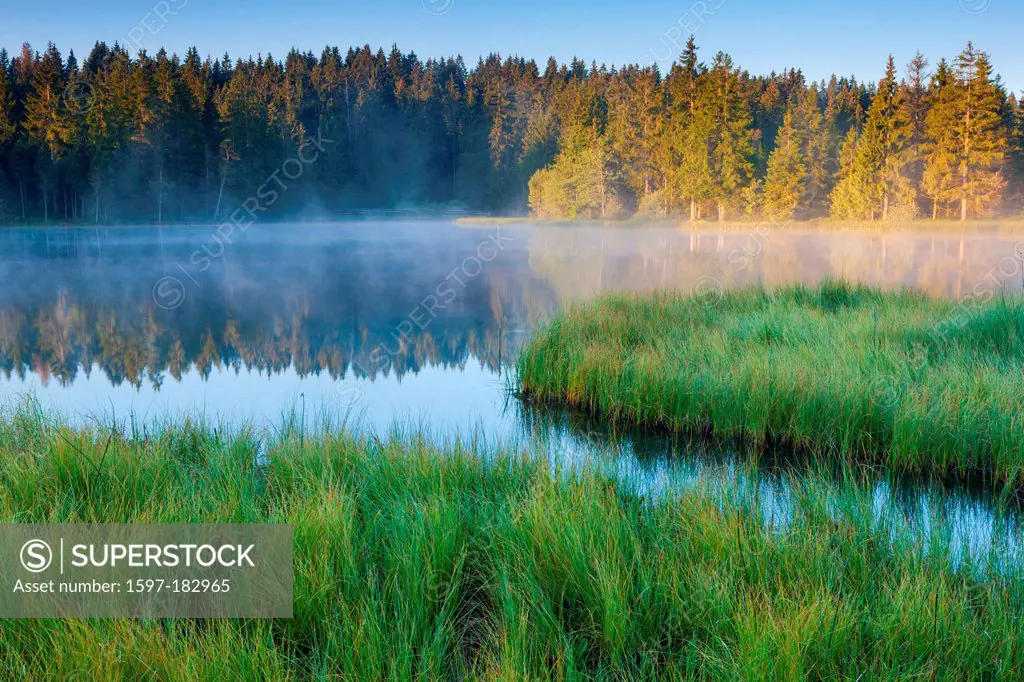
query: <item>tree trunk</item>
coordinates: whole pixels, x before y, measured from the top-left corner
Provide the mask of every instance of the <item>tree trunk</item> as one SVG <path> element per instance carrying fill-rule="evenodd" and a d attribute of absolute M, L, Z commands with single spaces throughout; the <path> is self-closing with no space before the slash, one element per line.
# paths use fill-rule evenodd
<path fill-rule="evenodd" d="M 163 171 L 161 167 L 159 174 L 158 183 L 158 217 L 157 224 L 160 225 L 162 224 L 162 203 Z"/>
<path fill-rule="evenodd" d="M 883 199 L 882 218 L 883 221 L 887 221 L 889 212 L 889 197 L 888 192 L 886 192 Z"/>
<path fill-rule="evenodd" d="M 937 219 L 938 212 L 938 208 L 937 197 L 933 197 L 933 202 L 932 219 L 933 221 Z"/>
<path fill-rule="evenodd" d="M 961 221 L 967 220 L 967 189 L 969 177 L 969 169 L 971 149 L 971 140 L 970 136 L 971 124 L 971 91 L 969 86 L 967 92 L 968 98 L 965 117 L 964 152 L 964 157 L 962 173 L 961 198 Z"/>
<path fill-rule="evenodd" d="M 217 203 L 214 214 L 213 219 L 215 222 L 218 218 L 219 214 L 219 210 L 221 205 L 226 179 L 226 168 L 223 168 L 221 175 L 222 175 L 221 180 Z"/>
<path fill-rule="evenodd" d="M 725 222 L 725 207 L 724 202 L 718 201 L 718 218 L 719 222 Z"/>
<path fill-rule="evenodd" d="M 690 204 L 690 221 L 695 221 L 697 214 L 696 201 L 693 199 L 691 199 Z"/>

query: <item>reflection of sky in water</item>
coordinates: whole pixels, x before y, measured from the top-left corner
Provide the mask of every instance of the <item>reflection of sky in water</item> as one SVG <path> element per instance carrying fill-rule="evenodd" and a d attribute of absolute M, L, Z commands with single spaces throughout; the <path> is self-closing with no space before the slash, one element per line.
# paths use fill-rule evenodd
<path fill-rule="evenodd" d="M 723 507 L 745 509 L 782 533 L 797 523 L 808 477 L 759 469 L 742 457 L 667 438 L 616 434 L 572 415 L 526 408 L 508 396 L 509 378 L 497 372 L 535 325 L 565 304 L 611 290 L 687 289 L 700 277 L 716 277 L 725 286 L 813 281 L 836 274 L 889 287 L 908 286 L 951 297 L 972 291 L 1013 248 L 1015 238 L 860 234 L 814 235 L 786 232 L 697 235 L 669 229 L 576 229 L 508 231 L 516 240 L 412 343 L 396 368 L 373 367 L 366 355 L 382 342 L 394 346 L 393 330 L 488 233 L 447 227 L 424 238 L 425 225 L 368 233 L 352 227 L 276 238 L 273 233 L 253 233 L 207 275 L 195 274 L 201 285 L 178 312 L 152 309 L 151 284 L 203 241 L 204 233 L 164 230 L 156 254 L 144 232 L 119 233 L 100 248 L 100 234 L 81 241 L 68 230 L 52 240 L 42 231 L 0 241 L 0 359 L 7 357 L 0 395 L 8 403 L 28 394 L 72 423 L 118 420 L 152 425 L 182 415 L 203 415 L 213 423 L 279 426 L 288 418 L 305 418 L 306 429 L 340 421 L 365 432 L 418 431 L 441 443 L 455 439 L 534 450 L 569 468 L 593 462 L 648 500 L 679 489 L 711 489 Z M 869 515 L 876 529 L 895 538 L 906 529 L 926 548 L 945 542 L 958 565 L 994 554 L 996 569 L 1022 568 L 1019 514 L 1000 513 L 988 496 L 924 485 L 895 487 L 880 477 L 868 482 L 870 509 L 849 509 L 840 483 L 823 482 L 830 515 Z M 349 358 L 373 370 L 374 380 L 354 376 Z M 183 347 L 176 357 L 164 339 L 172 337 Z M 1020 288 L 1020 276 L 1007 280 L 1009 289 Z M 92 357 L 75 355 L 87 345 Z"/>
<path fill-rule="evenodd" d="M 1019 511 L 997 507 L 988 496 L 959 488 L 928 484 L 895 485 L 880 476 L 855 484 L 863 491 L 868 490 L 869 508 L 850 507 L 859 497 L 847 494 L 840 480 L 816 476 L 811 479 L 789 469 L 783 472 L 759 469 L 734 453 L 711 450 L 702 443 L 666 437 L 642 436 L 644 452 L 638 453 L 631 439 L 610 437 L 605 430 L 587 433 L 585 429 L 569 427 L 566 419 L 553 416 L 543 428 L 533 430 L 533 441 L 554 461 L 572 466 L 596 462 L 603 472 L 616 478 L 636 494 L 655 499 L 672 490 L 710 490 L 723 508 L 741 509 L 759 515 L 763 523 L 783 533 L 792 528 L 804 499 L 824 499 L 827 513 L 834 519 L 871 517 L 872 528 L 894 539 L 909 538 L 928 552 L 929 547 L 946 547 L 957 569 L 967 565 L 988 566 L 1005 573 L 1022 571 L 1022 537 L 1024 526 Z"/>

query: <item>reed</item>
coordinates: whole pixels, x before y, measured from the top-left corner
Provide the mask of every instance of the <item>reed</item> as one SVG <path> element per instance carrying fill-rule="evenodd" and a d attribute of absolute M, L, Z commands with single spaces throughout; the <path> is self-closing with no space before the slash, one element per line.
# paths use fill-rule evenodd
<path fill-rule="evenodd" d="M 908 677 L 962 679 L 1020 679 L 1024 674 L 1024 598 L 1020 571 L 987 576 L 986 557 L 969 557 L 955 569 L 940 522 L 926 548 L 871 515 L 872 496 L 853 485 L 838 496 L 824 494 L 827 483 L 810 483 L 798 494 L 792 520 L 783 528 L 766 526 L 755 495 L 739 495 L 731 504 L 699 487 L 654 500 L 639 499 L 595 470 L 556 471 L 545 459 L 452 446 L 442 451 L 413 436 L 378 442 L 340 433 L 301 438 L 286 434 L 271 440 L 251 429 L 228 432 L 184 421 L 144 436 L 112 436 L 98 429 L 75 430 L 23 407 L 0 418 L 0 518 L 5 522 L 288 522 L 295 528 L 295 618 L 281 621 L 0 620 L 0 672 L 4 679 L 113 679 L 507 679 L 648 678 L 759 679 Z"/>
<path fill-rule="evenodd" d="M 712 288 L 695 297 L 664 293 L 648 297 L 610 296 L 567 311 L 534 338 L 518 359 L 518 389 L 525 398 L 571 404 L 608 419 L 678 429 L 701 429 L 762 444 L 780 442 L 836 460 L 885 465 L 896 471 L 985 478 L 1018 489 L 1024 462 L 1024 305 L 1019 299 L 989 295 L 961 304 L 909 292 L 885 292 L 829 280 L 818 287 L 791 287 L 769 292 L 751 289 L 723 293 Z"/>

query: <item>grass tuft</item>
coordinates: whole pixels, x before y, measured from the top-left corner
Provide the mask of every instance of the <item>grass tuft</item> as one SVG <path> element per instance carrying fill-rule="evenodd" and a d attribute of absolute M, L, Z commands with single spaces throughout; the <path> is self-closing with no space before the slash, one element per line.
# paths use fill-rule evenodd
<path fill-rule="evenodd" d="M 900 472 L 936 474 L 943 477 L 977 477 L 1019 488 L 1024 459 L 1024 302 L 999 297 L 967 307 L 909 292 L 889 293 L 834 280 L 815 287 L 792 287 L 770 292 L 754 289 L 726 292 L 720 299 L 694 298 L 678 294 L 658 294 L 650 297 L 610 296 L 567 311 L 534 338 L 518 359 L 519 391 L 530 400 L 568 404 L 616 421 L 744 437 L 758 444 L 782 442 L 836 459 L 885 465 Z"/>
<path fill-rule="evenodd" d="M 287 621 L 0 620 L 0 674 L 5 679 L 64 679 L 73 674 L 96 679 L 625 679 L 697 677 L 707 679 L 879 678 L 1020 679 L 1024 674 L 1024 599 L 1020 571 L 986 574 L 986 557 L 969 557 L 956 573 L 940 522 L 930 524 L 937 538 L 926 547 L 873 516 L 871 491 L 850 488 L 838 499 L 812 478 L 795 493 L 793 519 L 782 529 L 765 527 L 755 494 L 728 506 L 711 489 L 690 488 L 653 501 L 639 501 L 593 470 L 554 471 L 546 459 L 458 448 L 441 453 L 421 439 L 367 440 L 337 433 L 303 438 L 287 435 L 261 443 L 250 432 L 217 432 L 195 425 L 170 426 L 144 437 L 111 436 L 103 430 L 69 430 L 45 416 L 23 409 L 0 419 L 0 519 L 4 522 L 288 522 L 295 536 L 295 618 Z"/>

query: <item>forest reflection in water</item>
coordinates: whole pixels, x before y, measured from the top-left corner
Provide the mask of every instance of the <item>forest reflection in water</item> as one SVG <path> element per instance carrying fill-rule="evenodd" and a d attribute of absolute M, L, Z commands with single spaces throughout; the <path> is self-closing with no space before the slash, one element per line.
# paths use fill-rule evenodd
<path fill-rule="evenodd" d="M 291 370 L 300 378 L 318 374 L 396 379 L 432 366 L 460 371 L 471 359 L 492 372 L 511 361 L 531 330 L 563 306 L 609 291 L 689 290 L 711 279 L 725 288 L 758 284 L 772 287 L 795 282 L 815 283 L 830 275 L 891 288 L 916 288 L 938 296 L 990 295 L 998 291 L 1020 292 L 1024 279 L 1015 249 L 1022 240 L 985 234 L 811 233 L 758 227 L 715 234 L 662 228 L 640 229 L 498 227 L 475 229 L 426 222 L 353 224 L 321 227 L 279 225 L 245 234 L 214 260 L 202 255 L 205 271 L 193 264 L 194 254 L 212 239 L 199 228 L 128 228 L 117 230 L 6 230 L 0 236 L 0 366 L 9 388 L 33 375 L 43 384 L 70 385 L 99 371 L 110 384 L 155 390 L 192 372 L 204 379 L 228 380 L 220 370 L 254 370 L 272 377 Z M 184 287 L 181 305 L 165 310 L 153 286 L 171 277 Z M 464 265 L 499 230 L 503 248 L 488 262 Z"/>
<path fill-rule="evenodd" d="M 791 472 L 759 472 L 754 478 L 741 456 L 657 437 L 594 437 L 594 426 L 559 414 L 542 416 L 508 397 L 509 369 L 532 331 L 563 307 L 609 291 L 692 290 L 709 282 L 718 287 L 815 283 L 830 275 L 891 288 L 915 288 L 945 298 L 1021 293 L 1020 238 L 991 232 L 807 232 L 765 225 L 716 233 L 661 227 L 602 228 L 517 225 L 466 227 L 431 221 L 363 222 L 330 225 L 276 225 L 253 228 L 230 244 L 220 244 L 207 228 L 4 230 L 0 237 L 0 396 L 7 404 L 28 394 L 72 423 L 86 423 L 100 415 L 161 420 L 185 413 L 200 414 L 217 423 L 274 423 L 301 406 L 309 425 L 326 414 L 379 433 L 402 423 L 443 437 L 538 444 L 561 461 L 601 457 L 651 495 L 662 486 L 721 480 L 723 490 L 749 489 L 769 523 L 783 522 L 796 480 Z M 899 487 L 880 478 L 871 484 L 879 506 L 926 529 L 930 519 L 942 518 L 965 551 L 981 551 L 997 537 L 1005 551 L 1018 554 L 1017 529 L 983 494 L 918 485 Z M 182 299 L 169 306 L 160 286 L 173 281 Z"/>

